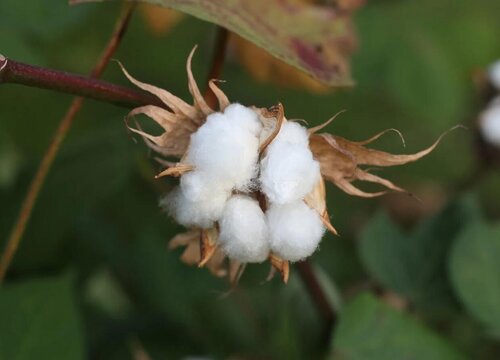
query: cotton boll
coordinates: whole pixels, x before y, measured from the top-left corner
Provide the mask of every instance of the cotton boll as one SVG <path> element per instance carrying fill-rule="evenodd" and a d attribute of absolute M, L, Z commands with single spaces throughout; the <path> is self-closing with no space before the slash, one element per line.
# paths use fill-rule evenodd
<path fill-rule="evenodd" d="M 232 187 L 231 183 L 223 179 L 217 179 L 202 171 L 195 170 L 184 174 L 180 179 L 180 186 L 184 196 L 191 201 L 207 201 L 217 192 L 224 191 L 229 192 Z"/>
<path fill-rule="evenodd" d="M 194 226 L 202 228 L 211 228 L 216 220 L 217 222 L 223 211 L 230 193 L 224 191 L 214 192 L 210 198 L 200 201 L 192 201 L 185 196 L 180 187 L 178 187 L 173 190 L 165 197 L 160 202 L 160 206 L 166 210 L 179 224 L 188 227 Z"/>
<path fill-rule="evenodd" d="M 196 170 L 205 173 L 209 182 L 228 182 L 227 186 L 241 190 L 245 190 L 251 185 L 250 181 L 256 174 L 257 170 L 258 148 L 259 143 L 257 135 L 253 133 L 255 126 L 248 125 L 252 122 L 247 111 L 241 111 L 239 107 L 246 109 L 240 105 L 229 112 L 229 114 L 215 113 L 208 116 L 206 123 L 202 126 L 192 135 L 186 161 L 195 166 Z"/>
<path fill-rule="evenodd" d="M 313 156 L 308 146 L 308 134 L 306 129 L 297 123 L 293 122 L 286 122 L 282 127 L 278 135 L 268 148 L 265 156 L 261 163 L 260 183 L 263 191 L 271 202 L 277 204 L 283 204 L 302 199 L 311 191 L 320 178 L 320 170 L 319 163 L 313 159 Z"/>
<path fill-rule="evenodd" d="M 282 205 L 274 205 L 270 207 L 266 214 L 270 237 L 270 245 L 272 252 L 286 260 L 293 261 L 299 261 L 312 255 L 317 248 L 325 230 L 324 226 L 317 212 L 310 208 L 302 201 L 298 201 L 290 204 Z"/>
<path fill-rule="evenodd" d="M 282 126 L 276 138 L 271 145 L 272 148 L 273 144 L 278 145 L 285 142 L 292 144 L 300 145 L 308 148 L 309 142 L 309 136 L 307 132 L 307 129 L 296 122 L 286 121 Z"/>
<path fill-rule="evenodd" d="M 479 122 L 480 121 L 479 125 L 481 134 L 486 141 L 490 144 L 495 146 L 500 147 L 500 98 L 496 98 L 488 108 L 481 113 Z"/>
<path fill-rule="evenodd" d="M 268 257 L 269 253 L 268 231 L 264 213 L 262 211 L 257 201 L 247 196 L 237 195 L 229 199 L 219 221 L 220 230 L 219 239 L 219 244 L 229 258 L 245 263 L 252 262 L 262 262 Z"/>
<path fill-rule="evenodd" d="M 240 126 L 252 133 L 253 135 L 258 136 L 262 128 L 262 124 L 259 119 L 258 115 L 253 109 L 249 108 L 237 103 L 233 103 L 226 107 L 224 111 L 224 115 L 230 118 L 230 121 L 235 122 Z"/>
<path fill-rule="evenodd" d="M 279 143 L 269 148 L 265 157 L 261 162 L 261 168 L 260 181 L 262 190 L 266 195 L 270 202 L 276 204 L 283 204 L 303 199 L 313 188 L 319 180 L 320 176 L 320 165 L 314 158 L 308 147 L 287 143 Z"/>
<path fill-rule="evenodd" d="M 489 79 L 492 85 L 498 90 L 500 90 L 500 60 L 499 60 L 489 66 L 488 73 Z"/>

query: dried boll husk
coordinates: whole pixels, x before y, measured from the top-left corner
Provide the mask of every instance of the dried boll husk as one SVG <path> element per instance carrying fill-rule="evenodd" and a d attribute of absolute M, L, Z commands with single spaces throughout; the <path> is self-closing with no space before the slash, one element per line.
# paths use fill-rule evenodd
<path fill-rule="evenodd" d="M 204 232 L 200 229 L 192 229 L 184 233 L 181 233 L 177 235 L 168 242 L 168 247 L 171 251 L 179 247 L 185 247 L 185 248 L 179 259 L 188 265 L 196 265 L 200 266 L 201 259 L 208 259 L 207 255 L 202 256 L 202 248 L 200 244 Z M 212 274 L 219 277 L 223 277 L 227 275 L 227 270 L 224 265 L 225 254 L 214 246 L 210 247 L 210 255 L 209 259 L 204 261 L 202 265 L 206 266 Z M 206 237 L 212 237 L 216 236 L 216 230 L 214 229 L 211 231 L 204 234 L 205 242 L 215 244 L 216 239 L 209 239 Z"/>
<path fill-rule="evenodd" d="M 225 253 L 217 246 L 218 238 L 218 230 L 215 228 L 205 230 L 197 229 L 192 229 L 186 232 L 178 234 L 169 241 L 168 246 L 169 251 L 181 247 L 185 247 L 180 257 L 181 261 L 190 266 L 206 267 L 214 276 L 221 277 L 228 277 L 231 284 L 236 284 L 244 268 L 244 264 L 230 258 L 227 263 Z"/>
<path fill-rule="evenodd" d="M 304 200 L 305 204 L 316 211 L 320 217 L 323 224 L 329 232 L 330 231 L 334 235 L 338 235 L 337 231 L 330 222 L 330 218 L 328 212 L 326 201 L 326 192 L 324 180 L 321 176 L 316 185 L 310 193 L 305 196 Z"/>
<path fill-rule="evenodd" d="M 325 133 L 317 134 L 314 133 L 322 128 L 321 126 L 311 130 L 310 143 L 310 147 L 315 157 L 320 163 L 322 176 L 345 192 L 351 195 L 369 198 L 380 196 L 386 194 L 389 190 L 399 192 L 406 192 L 406 191 L 388 180 L 373 174 L 359 167 L 361 165 L 367 165 L 383 167 L 402 165 L 416 161 L 432 152 L 437 146 L 446 133 L 442 134 L 432 145 L 425 149 L 413 154 L 403 155 L 397 155 L 364 147 L 390 131 L 395 131 L 391 129 L 379 133 L 367 140 L 358 142 L 353 142 L 341 137 Z M 363 191 L 356 187 L 351 183 L 356 180 L 365 181 L 379 184 L 388 189 L 372 193 Z"/>

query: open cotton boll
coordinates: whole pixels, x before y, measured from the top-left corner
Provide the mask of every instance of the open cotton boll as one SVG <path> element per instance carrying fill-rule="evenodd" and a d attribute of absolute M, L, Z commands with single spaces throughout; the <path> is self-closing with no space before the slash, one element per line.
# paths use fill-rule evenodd
<path fill-rule="evenodd" d="M 166 210 L 179 224 L 188 227 L 194 226 L 202 228 L 211 228 L 216 220 L 217 222 L 223 211 L 230 193 L 224 191 L 214 192 L 210 198 L 202 201 L 192 201 L 185 196 L 180 187 L 177 187 L 160 201 L 160 206 Z"/>
<path fill-rule="evenodd" d="M 196 170 L 204 172 L 211 181 L 227 181 L 232 188 L 245 190 L 250 186 L 250 182 L 257 172 L 258 151 L 259 141 L 257 136 L 254 132 L 260 121 L 249 125 L 252 121 L 247 110 L 252 111 L 239 105 L 227 114 L 217 113 L 209 115 L 205 124 L 192 135 L 187 155 L 186 162 L 193 165 Z"/>
<path fill-rule="evenodd" d="M 490 144 L 495 146 L 500 147 L 500 96 L 494 99 L 489 107 L 481 113 L 479 121 L 480 129 L 481 134 L 485 140 Z"/>
<path fill-rule="evenodd" d="M 325 230 L 324 226 L 317 212 L 310 208 L 302 201 L 298 201 L 293 203 L 284 205 L 272 205 L 266 213 L 268 226 L 271 251 L 285 260 L 294 261 L 298 261 L 306 258 L 313 254 L 320 242 Z"/>
<path fill-rule="evenodd" d="M 184 174 L 180 179 L 180 186 L 183 193 L 186 198 L 192 201 L 206 201 L 210 200 L 214 193 L 223 191 L 227 192 L 231 191 L 233 184 L 223 179 L 219 179 L 208 175 L 202 171 L 195 170 Z"/>
<path fill-rule="evenodd" d="M 274 145 L 278 145 L 285 142 L 289 143 L 303 146 L 308 147 L 309 143 L 309 136 L 306 128 L 302 126 L 296 122 L 290 121 L 286 121 L 282 126 L 276 138 L 270 146 L 271 147 Z"/>
<path fill-rule="evenodd" d="M 261 169 L 260 180 L 261 188 L 271 203 L 278 204 L 283 204 L 303 199 L 314 187 L 320 179 L 320 165 L 313 157 L 312 153 L 308 147 L 287 143 L 280 143 L 268 148 L 266 155 L 261 162 Z"/>
<path fill-rule="evenodd" d="M 265 216 L 260 207 L 257 201 L 247 196 L 237 195 L 229 199 L 219 221 L 220 231 L 218 243 L 221 247 L 228 257 L 237 261 L 246 263 L 261 262 L 267 259 L 269 251 L 268 231 Z"/>
<path fill-rule="evenodd" d="M 262 124 L 259 119 L 258 115 L 253 109 L 249 108 L 237 103 L 233 103 L 226 107 L 224 111 L 224 115 L 228 117 L 233 121 L 237 122 L 240 126 L 252 133 L 253 135 L 258 136 L 262 128 Z"/>
<path fill-rule="evenodd" d="M 496 61 L 496 62 L 489 66 L 488 73 L 489 79 L 492 85 L 498 90 L 500 90 L 500 60 Z"/>

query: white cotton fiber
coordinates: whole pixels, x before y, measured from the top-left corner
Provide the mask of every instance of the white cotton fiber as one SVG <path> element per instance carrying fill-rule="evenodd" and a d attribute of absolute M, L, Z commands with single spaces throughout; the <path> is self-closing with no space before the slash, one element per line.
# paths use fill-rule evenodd
<path fill-rule="evenodd" d="M 308 132 L 307 134 L 307 129 L 296 122 L 290 121 L 286 121 L 282 126 L 278 135 L 271 145 L 271 146 L 285 142 L 289 143 L 308 147 L 309 143 Z"/>
<path fill-rule="evenodd" d="M 196 170 L 183 174 L 180 179 L 180 186 L 183 193 L 186 198 L 192 201 L 201 201 L 210 200 L 214 193 L 221 192 L 228 192 L 232 187 L 231 183 L 223 179 L 218 180 L 214 179 L 204 172 Z"/>
<path fill-rule="evenodd" d="M 234 103 L 226 107 L 224 111 L 224 115 L 235 121 L 242 127 L 251 133 L 255 136 L 258 136 L 262 128 L 262 124 L 260 121 L 256 112 L 250 108 L 249 108 L 237 103 Z"/>
<path fill-rule="evenodd" d="M 222 248 L 229 258 L 245 263 L 260 262 L 265 261 L 269 254 L 269 248 L 268 231 L 265 216 L 260 207 L 257 201 L 247 196 L 237 195 L 229 199 L 219 221 L 220 230 L 219 239 L 219 244 Z"/>
<path fill-rule="evenodd" d="M 492 145 L 500 147 L 500 98 L 496 97 L 498 98 L 494 99 L 487 109 L 482 112 L 480 116 L 480 130 L 483 137 L 486 141 Z"/>
<path fill-rule="evenodd" d="M 488 73 L 489 79 L 493 86 L 498 90 L 500 90 L 500 60 L 499 60 L 489 66 Z"/>
<path fill-rule="evenodd" d="M 272 205 L 266 213 L 268 226 L 271 251 L 285 260 L 294 261 L 298 261 L 304 259 L 312 254 L 317 248 L 325 230 L 322 222 L 317 212 L 310 208 L 302 201 L 298 201 L 293 203 L 285 205 Z"/>
<path fill-rule="evenodd" d="M 251 179 L 257 174 L 258 147 L 259 145 L 258 134 L 262 126 L 257 114 L 250 109 L 238 104 L 232 104 L 226 108 L 225 113 L 215 113 L 208 116 L 206 122 L 192 135 L 187 155 L 186 162 L 193 165 L 197 171 L 203 172 L 206 177 L 205 181 L 212 182 L 229 190 L 233 189 L 246 190 L 251 186 Z"/>
<path fill-rule="evenodd" d="M 203 228 L 211 228 L 216 220 L 217 222 L 223 211 L 230 193 L 225 191 L 214 191 L 210 198 L 204 199 L 200 201 L 194 201 L 187 198 L 179 186 L 176 188 L 160 201 L 160 206 L 166 210 L 178 223 L 184 226 L 189 227 L 193 226 Z"/>
<path fill-rule="evenodd" d="M 266 151 L 266 155 L 261 162 L 260 182 L 262 190 L 266 195 L 270 202 L 276 204 L 285 204 L 302 199 L 312 190 L 319 180 L 320 176 L 320 168 L 319 163 L 315 160 L 308 146 L 308 139 L 306 130 L 297 123 L 286 122 L 276 139 L 272 142 Z"/>

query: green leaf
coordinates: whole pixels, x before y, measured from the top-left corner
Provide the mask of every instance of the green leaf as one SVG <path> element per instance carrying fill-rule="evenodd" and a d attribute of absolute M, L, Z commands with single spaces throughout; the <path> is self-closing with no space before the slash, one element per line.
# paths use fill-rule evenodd
<path fill-rule="evenodd" d="M 344 12 L 336 11 L 333 7 L 312 5 L 294 0 L 271 1 L 263 0 L 237 0 L 213 1 L 195 0 L 191 1 L 181 0 L 140 0 L 145 2 L 179 10 L 206 21 L 222 26 L 264 49 L 274 56 L 298 68 L 326 84 L 338 86 L 352 85 L 349 68 L 349 57 L 353 49 L 355 41 L 350 16 Z M 72 3 L 94 2 L 104 0 L 73 0 Z"/>
<path fill-rule="evenodd" d="M 457 104 L 463 104 L 467 101 L 461 86 L 459 75 L 452 58 L 449 54 L 444 52 L 440 46 L 432 36 L 427 34 L 422 29 L 416 37 L 415 33 L 406 34 L 402 41 L 404 45 L 397 49 L 390 58 L 391 64 L 387 77 L 388 86 L 397 100 L 411 112 L 423 117 L 428 116 L 432 119 L 441 127 L 442 119 L 455 119 L 460 113 L 461 108 Z"/>
<path fill-rule="evenodd" d="M 112 126 L 107 131 L 101 128 L 101 132 L 89 134 L 88 138 L 82 139 L 68 140 L 68 148 L 63 148 L 59 156 L 49 174 L 38 199 L 22 242 L 11 269 L 19 271 L 27 271 L 40 267 L 54 266 L 60 258 L 59 252 L 76 218 L 83 208 L 94 206 L 111 194 L 119 192 L 126 182 L 130 170 L 131 164 L 127 157 L 128 149 L 127 139 L 121 134 L 113 134 L 110 130 L 116 130 Z M 19 186 L 15 197 L 11 195 L 11 207 L 6 212 L 12 218 L 17 215 L 17 207 L 21 200 L 26 188 Z M 6 223 L 0 221 L 0 233 L 7 233 L 9 225 L 13 224 L 13 219 Z M 30 174 L 23 179 L 31 178 Z"/>
<path fill-rule="evenodd" d="M 61 277 L 30 280 L 3 286 L 0 290 L 0 359 L 10 360 L 35 359 L 84 359 L 84 353 L 81 326 L 73 296 L 73 285 L 72 276 L 66 275 Z"/>
<path fill-rule="evenodd" d="M 14 0 L 3 0 L 0 6 L 0 27 L 3 31 L 7 32 L 28 44 L 34 40 L 42 40 L 51 39 L 62 34 L 87 20 L 91 9 L 89 8 L 79 11 L 72 11 L 65 1 L 55 1 L 49 6 L 43 2 L 31 2 L 28 8 L 25 3 Z M 45 25 L 40 26 L 41 22 Z"/>
<path fill-rule="evenodd" d="M 444 339 L 409 316 L 392 308 L 367 293 L 359 296 L 346 306 L 341 315 L 334 339 L 333 346 L 333 359 L 365 360 L 410 359 L 433 360 L 464 359 L 464 357 Z"/>
<path fill-rule="evenodd" d="M 481 222 L 477 222 L 467 227 L 456 240 L 451 252 L 450 265 L 450 270 L 452 283 L 460 299 L 471 314 L 497 336 L 500 336 L 500 228 L 498 224 L 494 226 Z"/>
<path fill-rule="evenodd" d="M 405 234 L 383 213 L 377 214 L 367 226 L 361 236 L 360 253 L 363 263 L 371 275 L 383 285 L 408 298 L 417 305 L 429 311 L 445 311 L 452 303 L 452 294 L 446 272 L 446 260 L 451 242 L 462 227 L 468 220 L 475 217 L 478 212 L 473 202 L 469 199 L 452 203 L 436 216 L 424 221 L 412 234 Z"/>

